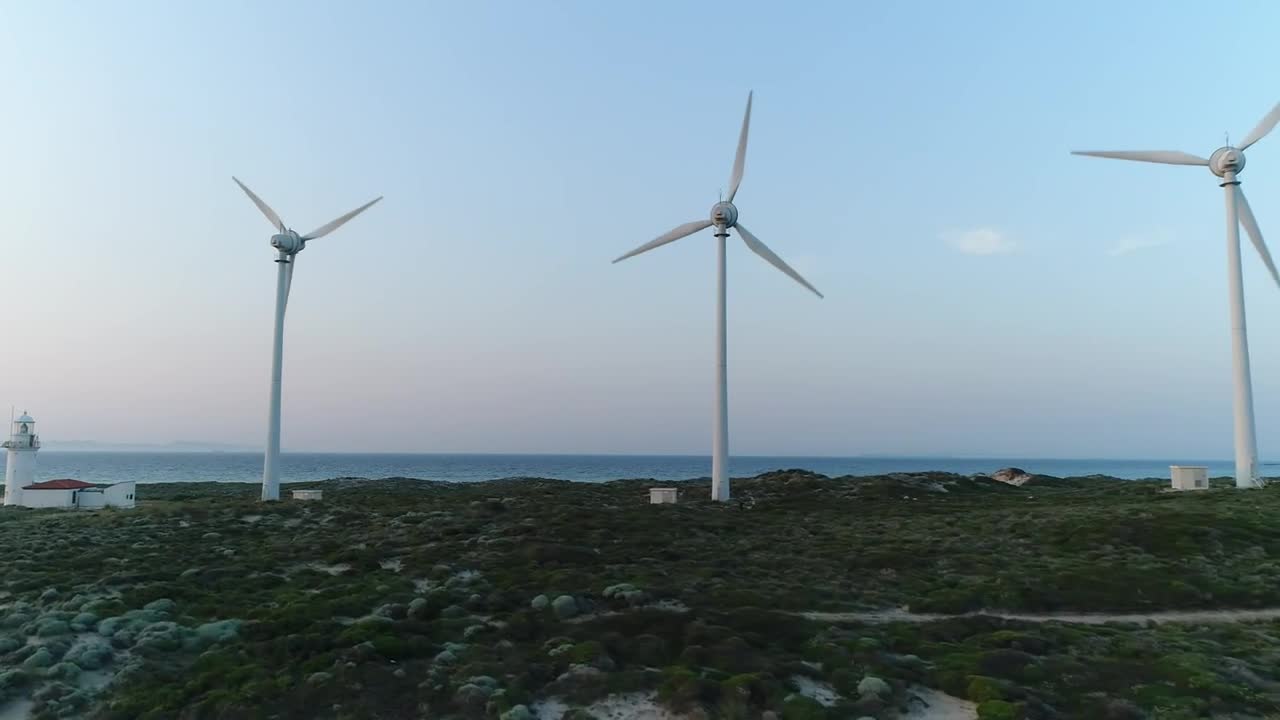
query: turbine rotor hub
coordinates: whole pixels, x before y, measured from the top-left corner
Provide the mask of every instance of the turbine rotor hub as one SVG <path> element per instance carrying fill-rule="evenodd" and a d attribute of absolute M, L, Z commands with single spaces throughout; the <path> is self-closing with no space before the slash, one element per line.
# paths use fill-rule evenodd
<path fill-rule="evenodd" d="M 281 252 L 292 255 L 302 250 L 306 242 L 295 232 L 291 230 L 271 236 L 271 246 Z"/>
<path fill-rule="evenodd" d="M 731 202 L 725 201 L 721 201 L 712 206 L 711 212 L 711 219 L 713 224 L 718 227 L 725 228 L 734 227 L 738 218 L 738 210 Z"/>
<path fill-rule="evenodd" d="M 1211 156 L 1209 166 L 1212 172 L 1219 177 L 1225 177 L 1227 173 L 1239 173 L 1245 168 L 1245 157 L 1242 151 L 1234 147 L 1224 146 L 1215 151 Z"/>

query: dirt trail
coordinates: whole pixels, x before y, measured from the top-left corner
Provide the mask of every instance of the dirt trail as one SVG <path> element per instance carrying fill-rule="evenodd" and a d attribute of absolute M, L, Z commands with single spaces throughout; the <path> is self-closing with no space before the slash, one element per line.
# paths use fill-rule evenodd
<path fill-rule="evenodd" d="M 1135 623 L 1144 624 L 1148 622 L 1165 623 L 1234 623 L 1263 621 L 1280 619 L 1280 608 L 1255 609 L 1171 611 L 1108 614 L 1098 613 L 1012 613 L 997 611 L 984 611 L 959 614 L 914 613 L 901 609 L 890 609 L 875 611 L 835 612 L 802 612 L 797 614 L 812 620 L 832 622 L 858 622 L 876 624 L 899 622 L 924 623 L 957 618 L 984 616 L 1027 622 L 1058 622 L 1076 624 Z"/>
<path fill-rule="evenodd" d="M 977 720 L 978 716 L 975 704 L 923 686 L 911 686 L 908 695 L 908 712 L 901 716 L 904 720 Z"/>

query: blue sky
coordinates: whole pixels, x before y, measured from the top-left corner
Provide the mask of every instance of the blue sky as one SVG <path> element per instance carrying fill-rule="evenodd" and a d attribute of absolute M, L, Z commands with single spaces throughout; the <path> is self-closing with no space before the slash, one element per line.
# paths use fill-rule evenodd
<path fill-rule="evenodd" d="M 1207 156 L 1228 132 L 1241 138 L 1280 97 L 1274 3 L 679 3 L 84 3 L 0 1 L 0 72 L 7 108 L 0 116 L 0 289 L 9 312 L 0 350 L 0 396 L 37 414 L 46 437 L 121 442 L 207 441 L 258 445 L 264 432 L 274 274 L 268 225 L 230 180 L 235 173 L 302 231 L 381 194 L 387 200 L 301 254 L 287 321 L 283 445 L 297 450 L 702 453 L 710 446 L 715 241 L 707 232 L 615 266 L 609 260 L 677 224 L 704 217 L 726 183 L 747 90 L 757 93 L 745 181 L 738 196 L 743 222 L 827 295 L 820 301 L 734 242 L 729 253 L 731 440 L 735 454 L 899 453 L 1081 457 L 1228 457 L 1231 451 L 1230 362 L 1221 192 L 1207 170 L 1076 158 L 1069 149 L 1179 149 Z M 1280 294 L 1247 244 L 1244 253 L 1260 452 L 1280 456 Z M 1280 133 L 1252 148 L 1242 179 L 1264 232 L 1280 240 Z"/>

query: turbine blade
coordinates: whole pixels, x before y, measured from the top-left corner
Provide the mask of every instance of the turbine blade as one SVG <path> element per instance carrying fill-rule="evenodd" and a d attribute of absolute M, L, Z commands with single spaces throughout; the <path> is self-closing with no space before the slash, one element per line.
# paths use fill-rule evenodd
<path fill-rule="evenodd" d="M 753 91 L 749 91 L 748 101 L 741 130 L 730 181 L 730 187 L 727 200 L 732 202 L 741 183 L 744 171 L 745 155 L 748 137 Z"/>
<path fill-rule="evenodd" d="M 1248 148 L 1267 135 L 1280 121 L 1280 103 L 1278 103 L 1258 124 L 1245 138 L 1238 147 L 1242 151 Z"/>
<path fill-rule="evenodd" d="M 822 299 L 823 295 L 797 272 L 787 264 L 748 230 L 740 224 L 736 224 L 735 227 L 747 246 L 758 255 Z"/>
<path fill-rule="evenodd" d="M 1074 155 L 1088 156 L 1168 164 L 1209 166 L 1209 161 L 1201 157 L 1178 151 L 1072 151 Z"/>
<path fill-rule="evenodd" d="M 239 180 L 233 176 L 233 179 L 275 227 L 277 231 L 282 233 L 286 230 L 285 226 L 277 214 L 259 197 Z"/>
<path fill-rule="evenodd" d="M 384 197 L 380 196 L 373 200 L 312 231 L 306 235 L 302 236 L 302 240 L 313 240 L 324 236 L 330 233 L 370 207 L 380 201 Z"/>
<path fill-rule="evenodd" d="M 1236 195 L 1240 220 L 1250 238 L 1276 283 L 1280 287 L 1280 276 L 1266 246 L 1259 228 L 1250 206 L 1242 190 L 1236 185 Z"/>
<path fill-rule="evenodd" d="M 711 219 L 686 223 L 677 227 L 653 240 L 623 255 L 611 262 L 616 263 L 685 237 L 711 226 Z"/>

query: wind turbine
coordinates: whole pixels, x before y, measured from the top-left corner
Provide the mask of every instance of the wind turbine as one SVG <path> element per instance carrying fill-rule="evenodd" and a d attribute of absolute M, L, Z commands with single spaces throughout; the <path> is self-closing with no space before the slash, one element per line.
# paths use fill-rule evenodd
<path fill-rule="evenodd" d="M 1178 151 L 1074 151 L 1072 154 L 1166 164 L 1206 166 L 1221 180 L 1220 185 L 1225 190 L 1227 252 L 1233 360 L 1234 392 L 1235 476 L 1237 488 L 1259 487 L 1256 474 L 1257 460 L 1256 439 L 1241 271 L 1239 225 L 1243 224 L 1254 246 L 1275 281 L 1280 285 L 1280 276 L 1266 246 L 1251 208 L 1240 187 L 1238 176 L 1245 166 L 1244 151 L 1268 134 L 1280 121 L 1280 104 L 1277 104 L 1237 146 L 1226 145 L 1215 150 L 1208 159 Z"/>
<path fill-rule="evenodd" d="M 729 228 L 735 228 L 749 249 L 821 298 L 822 294 L 748 230 L 738 222 L 738 209 L 732 202 L 742 181 L 752 102 L 750 91 L 730 180 L 728 196 L 712 206 L 709 219 L 692 221 L 681 225 L 651 241 L 615 259 L 615 263 L 686 237 L 709 227 L 715 226 L 714 237 L 718 238 L 718 275 L 716 325 L 716 364 L 715 368 L 716 406 L 713 428 L 712 500 L 727 501 L 730 495 L 728 468 L 728 426 L 726 360 L 726 242 Z"/>
<path fill-rule="evenodd" d="M 288 228 L 271 208 L 237 178 L 232 178 L 278 231 L 270 240 L 271 246 L 277 250 L 277 281 L 267 442 L 264 461 L 262 492 L 262 501 L 279 500 L 280 417 L 283 337 L 283 323 L 297 255 L 306 247 L 307 242 L 327 235 L 382 199 L 382 195 L 303 236 Z"/>

